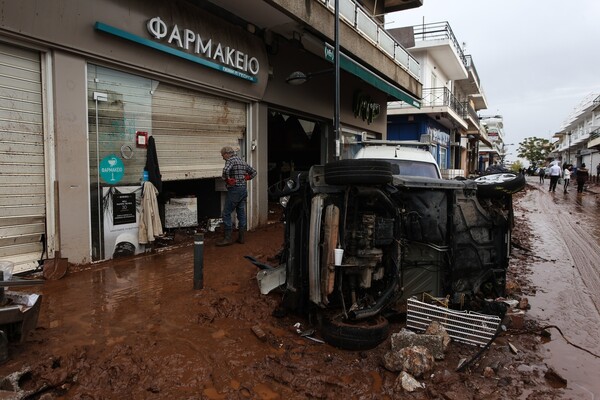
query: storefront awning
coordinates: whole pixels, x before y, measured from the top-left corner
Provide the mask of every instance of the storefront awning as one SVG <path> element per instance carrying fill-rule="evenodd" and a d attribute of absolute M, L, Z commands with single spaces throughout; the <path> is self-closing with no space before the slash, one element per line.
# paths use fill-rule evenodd
<path fill-rule="evenodd" d="M 372 86 L 386 93 L 397 100 L 403 101 L 417 108 L 421 108 L 421 102 L 397 86 L 385 80 L 362 65 L 353 60 L 344 54 L 340 52 L 340 68 L 356 76 Z"/>

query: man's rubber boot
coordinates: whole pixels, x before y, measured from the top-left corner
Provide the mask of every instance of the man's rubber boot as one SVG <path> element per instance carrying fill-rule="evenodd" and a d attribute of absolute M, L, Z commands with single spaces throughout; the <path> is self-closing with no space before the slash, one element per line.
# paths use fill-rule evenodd
<path fill-rule="evenodd" d="M 244 244 L 245 242 L 245 237 L 246 229 L 241 227 L 240 227 L 238 232 L 238 236 L 237 243 Z"/>
<path fill-rule="evenodd" d="M 223 246 L 227 246 L 233 244 L 232 237 L 232 233 L 229 229 L 228 231 L 225 231 L 224 236 L 222 240 L 216 243 L 216 246 L 222 247 Z"/>

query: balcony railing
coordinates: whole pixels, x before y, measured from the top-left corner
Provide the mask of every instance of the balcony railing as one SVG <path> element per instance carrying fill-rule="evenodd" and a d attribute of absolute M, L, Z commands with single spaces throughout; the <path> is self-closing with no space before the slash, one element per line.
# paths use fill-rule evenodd
<path fill-rule="evenodd" d="M 425 24 L 413 26 L 415 41 L 425 41 L 448 40 L 452 43 L 466 69 L 468 67 L 467 60 L 462 49 L 452 31 L 448 22 L 436 22 L 438 23 Z"/>
<path fill-rule="evenodd" d="M 439 88 L 424 88 L 422 92 L 423 94 L 422 107 L 431 107 L 446 106 L 455 111 L 462 119 L 465 114 L 464 105 L 459 101 L 456 98 L 449 89 L 445 87 Z"/>
<path fill-rule="evenodd" d="M 469 118 L 473 121 L 473 123 L 478 125 L 479 123 L 479 117 L 477 113 L 474 109 L 469 103 L 470 102 L 463 102 L 462 104 L 464 112 L 462 116 L 463 117 L 466 121 L 468 117 Z"/>
<path fill-rule="evenodd" d="M 398 43 L 389 33 L 387 33 L 381 24 L 370 15 L 363 7 L 352 0 L 339 0 L 339 11 L 340 19 L 344 21 L 354 29 L 362 36 L 371 42 L 392 60 L 419 81 L 421 74 L 420 65 L 415 58 L 410 55 L 403 46 Z M 322 3 L 332 12 L 335 12 L 335 0 L 318 0 Z"/>

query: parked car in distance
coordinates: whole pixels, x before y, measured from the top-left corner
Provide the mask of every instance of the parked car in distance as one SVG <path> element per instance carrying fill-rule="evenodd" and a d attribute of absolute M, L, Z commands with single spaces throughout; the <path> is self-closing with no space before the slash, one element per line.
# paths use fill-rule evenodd
<path fill-rule="evenodd" d="M 416 142 L 392 141 L 383 141 L 376 140 L 363 142 L 363 146 L 357 153 L 354 158 L 359 159 L 387 160 L 392 164 L 392 175 L 417 176 L 441 179 L 441 173 L 438 165 L 431 152 L 423 148 L 425 144 Z"/>

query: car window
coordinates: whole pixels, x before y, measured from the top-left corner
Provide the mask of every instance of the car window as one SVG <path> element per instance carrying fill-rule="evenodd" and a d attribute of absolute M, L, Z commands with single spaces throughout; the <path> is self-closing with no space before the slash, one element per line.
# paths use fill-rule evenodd
<path fill-rule="evenodd" d="M 423 162 L 407 160 L 389 160 L 392 165 L 392 172 L 394 175 L 415 176 L 435 178 L 440 178 L 435 164 Z"/>

